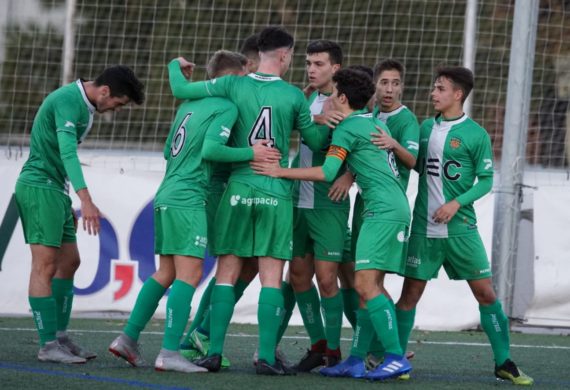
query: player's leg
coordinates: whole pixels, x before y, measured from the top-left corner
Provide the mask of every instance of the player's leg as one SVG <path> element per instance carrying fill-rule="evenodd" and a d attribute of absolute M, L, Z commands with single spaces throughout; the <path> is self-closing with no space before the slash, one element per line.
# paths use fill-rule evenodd
<path fill-rule="evenodd" d="M 259 297 L 258 315 L 259 333 L 259 358 L 255 373 L 265 375 L 287 375 L 293 373 L 274 358 L 278 332 L 283 319 L 284 303 L 283 293 L 281 289 L 282 285 L 283 270 L 285 262 L 290 260 L 292 256 L 292 237 L 293 211 L 291 199 L 275 198 L 270 194 L 259 191 L 255 191 L 253 199 L 263 199 L 264 201 L 254 205 L 255 236 L 254 245 L 254 255 L 258 256 L 259 262 L 259 274 L 262 287 Z"/>
<path fill-rule="evenodd" d="M 114 339 L 109 347 L 109 351 L 118 357 L 125 359 L 128 363 L 134 367 L 138 367 L 147 365 L 140 352 L 138 342 L 141 333 L 151 319 L 157 308 L 160 300 L 163 297 L 166 290 L 173 282 L 176 274 L 172 256 L 160 256 L 159 265 L 158 270 L 145 281 L 136 299 L 135 304 L 121 335 Z"/>
<path fill-rule="evenodd" d="M 386 272 L 402 273 L 407 245 L 407 228 L 406 224 L 388 223 L 371 217 L 364 220 L 357 247 L 355 284 L 360 296 L 365 300 L 369 315 L 375 331 L 384 346 L 385 352 L 383 363 L 365 376 L 372 380 L 385 379 L 399 376 L 407 373 L 411 370 L 411 366 L 406 358 L 400 344 L 397 321 L 393 303 L 383 284 L 384 278 Z"/>
<path fill-rule="evenodd" d="M 354 261 L 345 261 L 343 257 L 343 261 L 340 265 L 338 274 L 340 285 L 340 290 L 343 300 L 343 308 L 344 314 L 354 330 L 356 326 L 357 317 L 357 313 L 359 306 L 359 296 L 354 287 Z"/>
<path fill-rule="evenodd" d="M 326 350 L 326 338 L 321 313 L 320 299 L 317 288 L 312 281 L 314 273 L 314 262 L 312 242 L 309 236 L 309 229 L 307 221 L 307 210 L 295 207 L 294 212 L 293 245 L 293 259 L 289 265 L 289 279 L 306 330 L 310 339 L 311 347 L 294 367 L 300 372 L 308 372 L 315 368 L 324 364 L 324 354 Z"/>
<path fill-rule="evenodd" d="M 57 303 L 52 294 L 52 281 L 57 269 L 57 256 L 62 242 L 66 216 L 71 214 L 69 199 L 65 194 L 50 190 L 28 186 L 17 182 L 15 194 L 17 205 L 23 228 L 25 242 L 30 245 L 32 257 L 28 296 L 31 309 L 39 336 L 41 347 L 38 354 L 38 360 L 66 363 L 85 363 L 85 359 L 72 354 L 56 340 L 57 322 Z"/>
<path fill-rule="evenodd" d="M 256 259 L 248 258 L 247 259 L 243 259 L 241 271 L 234 287 L 235 301 L 236 305 L 241 298 L 245 290 L 258 273 L 258 265 Z M 200 324 L 195 330 L 205 337 L 210 335 L 211 319 L 209 310 L 207 310 L 204 315 Z M 215 282 L 216 278 L 215 277 L 211 279 Z"/>
<path fill-rule="evenodd" d="M 184 255 L 172 255 L 176 274 L 176 278 L 173 283 L 166 305 L 166 311 L 165 326 L 162 347 L 155 361 L 155 369 L 161 371 L 176 371 L 188 373 L 199 372 L 207 372 L 207 369 L 194 365 L 182 357 L 179 352 L 179 344 L 189 317 L 191 306 L 191 302 L 196 288 L 202 276 L 202 269 L 203 257 L 190 256 Z M 197 255 L 203 255 L 203 251 L 197 250 Z"/>
<path fill-rule="evenodd" d="M 445 268 L 450 278 L 455 279 L 466 280 L 479 304 L 481 326 L 489 339 L 493 352 L 495 364 L 495 375 L 500 378 L 509 380 L 516 384 L 521 384 L 525 385 L 532 384 L 533 380 L 519 370 L 511 359 L 510 348 L 509 321 L 502 308 L 501 303 L 497 299 L 492 285 L 491 274 L 491 269 L 482 240 L 478 234 L 446 239 L 446 247 L 447 259 Z M 474 270 L 478 273 L 477 279 L 473 279 Z"/>
<path fill-rule="evenodd" d="M 195 246 L 194 241 L 188 242 L 187 237 L 191 236 L 193 224 L 191 211 L 180 209 L 174 209 L 166 207 L 155 207 L 154 214 L 155 253 L 160 254 L 158 270 L 145 281 L 138 295 L 131 313 L 122 334 L 115 339 L 109 346 L 109 351 L 115 355 L 124 359 L 134 367 L 146 365 L 138 347 L 138 341 L 140 334 L 152 317 L 167 288 L 173 283 L 176 275 L 174 260 L 172 253 L 185 253 L 189 245 L 192 250 Z"/>
<path fill-rule="evenodd" d="M 206 357 L 196 362 L 199 366 L 206 368 L 210 371 L 215 372 L 221 369 L 223 348 L 227 331 L 233 312 L 235 304 L 235 297 L 234 286 L 239 276 L 242 266 L 243 260 L 237 256 L 233 255 L 221 255 L 218 260 L 218 266 L 216 272 L 216 284 L 213 289 L 211 301 L 210 320 L 210 341 Z"/>
<path fill-rule="evenodd" d="M 327 343 L 327 350 L 325 354 L 326 366 L 336 365 L 341 359 L 340 348 L 340 336 L 342 327 L 343 309 L 343 299 L 338 286 L 338 273 L 339 263 L 327 260 L 315 260 L 315 271 L 321 299 L 321 303 L 324 320 Z"/>
<path fill-rule="evenodd" d="M 423 294 L 428 280 L 436 276 L 445 259 L 443 247 L 444 243 L 444 239 L 434 239 L 419 235 L 411 235 L 409 239 L 404 271 L 402 273 L 405 277 L 400 298 L 396 306 L 396 313 L 401 346 L 404 352 L 406 351 L 410 335 L 415 321 L 416 307 Z"/>
<path fill-rule="evenodd" d="M 335 365 L 341 360 L 340 347 L 340 335 L 342 327 L 343 309 L 343 299 L 338 286 L 338 272 L 344 250 L 349 209 L 331 209 L 329 210 L 308 210 L 307 214 L 310 236 L 314 242 L 315 264 L 315 271 L 321 297 L 321 304 L 325 325 L 327 341 L 327 350 L 325 356 L 327 366 Z"/>
<path fill-rule="evenodd" d="M 275 355 L 277 336 L 283 317 L 284 300 L 281 288 L 282 277 L 284 262 L 283 260 L 267 256 L 259 256 L 259 274 L 262 287 L 259 297 L 258 315 L 259 333 L 259 358 L 256 367 L 256 373 L 264 375 L 285 375 L 293 373 L 286 369 L 280 362 L 276 362 Z"/>
<path fill-rule="evenodd" d="M 71 219 L 67 230 L 70 230 L 66 236 L 64 227 L 64 240 L 57 254 L 57 263 L 56 272 L 52 281 L 52 295 L 56 302 L 57 328 L 57 338 L 60 344 L 64 346 L 74 355 L 87 359 L 97 358 L 97 354 L 82 347 L 73 341 L 68 335 L 67 330 L 72 309 L 73 299 L 73 285 L 74 275 L 80 264 L 80 258 L 76 242 L 74 240 L 75 236 L 74 231 L 73 220 Z"/>
<path fill-rule="evenodd" d="M 215 277 L 212 277 L 202 295 L 197 310 L 181 346 L 185 349 L 191 348 L 190 336 L 197 328 L 202 328 L 204 334 L 209 334 L 209 310 L 212 290 L 216 283 Z M 215 218 L 223 193 L 223 184 L 216 177 L 210 184 L 214 186 L 214 191 L 209 192 L 206 207 L 208 241 L 207 250 L 209 254 L 215 253 L 215 235 L 216 229 Z M 207 325 L 208 331 L 203 327 Z"/>

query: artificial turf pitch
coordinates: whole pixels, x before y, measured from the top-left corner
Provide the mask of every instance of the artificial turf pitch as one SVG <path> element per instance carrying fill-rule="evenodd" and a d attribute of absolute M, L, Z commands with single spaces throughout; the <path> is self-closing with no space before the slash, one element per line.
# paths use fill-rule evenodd
<path fill-rule="evenodd" d="M 125 321 L 102 319 L 72 319 L 70 333 L 75 340 L 99 354 L 97 358 L 83 365 L 72 366 L 38 362 L 36 358 L 38 347 L 37 337 L 31 317 L 10 318 L 0 316 L 0 389 L 127 389 L 131 388 L 168 389 L 243 389 L 253 390 L 268 389 L 369 389 L 373 387 L 391 388 L 452 389 L 510 388 L 510 383 L 494 379 L 492 353 L 484 333 L 475 331 L 455 332 L 432 332 L 414 331 L 408 348 L 417 354 L 412 361 L 413 369 L 410 381 L 369 382 L 365 380 L 326 378 L 316 373 L 302 374 L 292 377 L 264 377 L 256 375 L 251 359 L 257 345 L 257 326 L 232 324 L 226 339 L 225 354 L 231 361 L 231 368 L 218 373 L 188 374 L 169 372 L 156 372 L 152 366 L 161 345 L 163 321 L 153 319 L 141 336 L 143 357 L 151 364 L 148 368 L 132 368 L 106 351 L 110 343 L 120 332 Z M 535 388 L 552 389 L 570 389 L 570 337 L 512 333 L 511 338 L 511 354 L 513 359 L 524 371 L 535 379 Z M 280 345 L 292 363 L 298 361 L 310 344 L 303 327 L 290 327 Z M 341 348 L 345 357 L 349 352 L 352 329 L 343 329 Z"/>

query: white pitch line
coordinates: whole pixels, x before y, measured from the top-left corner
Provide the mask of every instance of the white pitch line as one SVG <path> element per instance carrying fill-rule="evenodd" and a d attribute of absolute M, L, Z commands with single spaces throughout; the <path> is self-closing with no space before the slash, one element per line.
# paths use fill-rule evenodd
<path fill-rule="evenodd" d="M 462 342 L 446 341 L 422 341 L 410 340 L 409 343 L 413 344 L 444 345 L 461 346 L 484 347 L 490 347 L 489 343 Z M 510 346 L 516 348 L 528 348 L 545 349 L 566 350 L 570 350 L 570 346 L 544 345 L 511 344 Z M 123 332 L 119 330 L 69 330 L 70 333 L 91 333 L 114 334 L 119 334 Z M 36 328 L 12 328 L 0 327 L 0 331 L 25 331 L 36 332 Z M 257 335 L 239 334 L 230 334 L 232 333 L 226 335 L 230 337 L 253 338 L 257 338 Z M 310 338 L 306 336 L 283 336 L 284 339 L 290 339 L 307 340 Z M 141 334 L 150 335 L 162 336 L 164 332 L 150 331 L 145 331 Z M 341 338 L 342 341 L 352 341 L 352 338 Z"/>

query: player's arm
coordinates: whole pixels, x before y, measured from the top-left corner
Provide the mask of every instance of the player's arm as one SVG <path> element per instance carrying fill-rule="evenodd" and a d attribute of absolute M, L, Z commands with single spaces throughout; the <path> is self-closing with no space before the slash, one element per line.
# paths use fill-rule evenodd
<path fill-rule="evenodd" d="M 280 161 L 281 155 L 278 150 L 268 147 L 269 140 L 261 140 L 252 147 L 239 148 L 227 146 L 227 142 L 231 133 L 231 129 L 237 119 L 238 112 L 236 106 L 232 105 L 225 110 L 216 115 L 208 128 L 202 149 L 202 156 L 204 159 L 221 162 L 263 161 L 267 162 Z"/>
<path fill-rule="evenodd" d="M 322 166 L 303 168 L 282 168 L 277 164 L 257 163 L 255 162 L 250 164 L 253 169 L 256 173 L 272 177 L 289 179 L 293 180 L 316 181 L 323 181 L 330 182 L 334 180 L 340 169 L 347 154 L 345 149 L 332 145 Z"/>
<path fill-rule="evenodd" d="M 189 82 L 185 76 L 182 70 L 178 59 L 174 59 L 168 64 L 169 82 L 173 96 L 179 99 L 185 99 L 194 100 L 211 96 L 227 97 L 228 95 L 227 80 L 225 80 L 228 76 L 213 80 L 194 82 Z"/>
<path fill-rule="evenodd" d="M 99 231 L 99 211 L 92 201 L 86 185 L 77 153 L 77 138 L 76 131 L 77 113 L 63 107 L 56 109 L 55 116 L 57 129 L 56 131 L 60 157 L 67 175 L 81 202 L 81 207 L 84 230 L 87 230 L 89 234 L 97 234 Z"/>

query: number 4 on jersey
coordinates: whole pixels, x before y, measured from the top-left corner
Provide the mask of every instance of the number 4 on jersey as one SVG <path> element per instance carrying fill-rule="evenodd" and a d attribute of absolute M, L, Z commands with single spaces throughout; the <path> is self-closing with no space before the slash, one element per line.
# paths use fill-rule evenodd
<path fill-rule="evenodd" d="M 269 140 L 267 146 L 272 147 L 274 146 L 274 138 L 272 134 L 272 108 L 269 106 L 263 106 L 250 132 L 249 137 L 249 145 L 252 146 L 259 140 Z"/>

